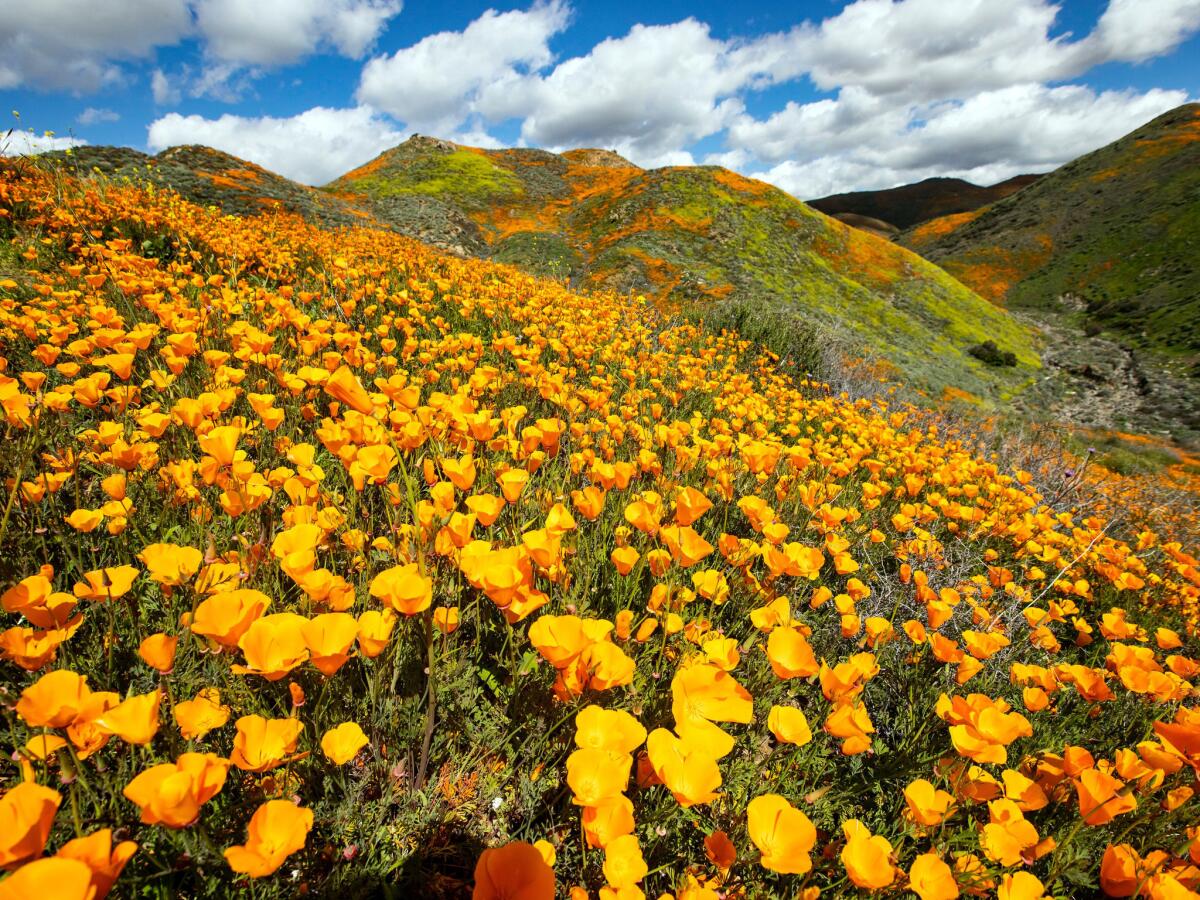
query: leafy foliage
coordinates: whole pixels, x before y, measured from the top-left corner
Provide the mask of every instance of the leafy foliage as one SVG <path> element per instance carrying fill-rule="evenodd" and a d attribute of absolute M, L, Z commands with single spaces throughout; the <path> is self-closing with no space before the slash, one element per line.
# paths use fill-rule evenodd
<path fill-rule="evenodd" d="M 0 406 L 10 452 L 0 455 L 4 714 L 13 752 L 0 769 L 0 864 L 13 871 L 0 890 L 16 896 L 58 893 L 187 896 L 391 895 L 533 897 L 600 889 L 604 898 L 835 895 L 858 890 L 943 896 L 995 888 L 1007 898 L 1096 893 L 1177 897 L 1200 880 L 1193 789 L 1200 745 L 1196 695 L 1200 562 L 1178 543 L 1071 507 L 1072 492 L 1002 463 L 918 408 L 838 395 L 739 333 L 671 318 L 637 296 L 572 290 L 490 262 L 453 258 L 379 228 L 323 230 L 289 214 L 232 218 L 159 190 L 96 184 L 6 164 L 0 171 L 0 232 L 21 271 L 0 278 Z M 685 232 L 717 210 L 669 179 L 678 201 L 664 212 Z M 854 265 L 869 264 L 872 247 L 848 247 Z M 734 306 L 729 324 L 756 325 Z"/>

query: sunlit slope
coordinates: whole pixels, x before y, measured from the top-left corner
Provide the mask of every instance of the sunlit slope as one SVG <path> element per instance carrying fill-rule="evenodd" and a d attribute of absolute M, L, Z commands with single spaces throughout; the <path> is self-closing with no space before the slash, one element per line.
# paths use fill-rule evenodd
<path fill-rule="evenodd" d="M 128 147 L 86 146 L 46 154 L 41 158 L 77 175 L 98 174 L 113 182 L 148 183 L 173 190 L 189 201 L 204 206 L 212 205 L 231 215 L 250 216 L 277 210 L 295 213 L 314 223 L 327 226 L 365 224 L 371 220 L 370 213 L 326 192 L 298 183 L 238 157 L 205 146 L 187 145 L 167 149 L 156 155 L 149 155 Z"/>
<path fill-rule="evenodd" d="M 1012 305 L 1048 306 L 1069 293 L 1081 307 L 1084 323 L 1112 330 L 1136 344 L 1190 354 L 1200 351 L 1200 105 L 1188 104 L 1167 113 L 1112 144 L 1069 163 L 1016 194 L 985 209 L 928 222 L 903 234 L 900 240 L 991 300 Z"/>
<path fill-rule="evenodd" d="M 252 897 L 611 898 L 814 897 L 1113 897 L 1186 898 L 1200 885 L 1195 783 L 1200 766 L 1200 559 L 1169 535 L 1188 510 L 1139 510 L 1130 493 L 1093 494 L 1055 449 L 981 454 L 978 434 L 893 398 L 855 399 L 785 369 L 745 336 L 669 316 L 641 297 L 569 287 L 485 260 L 457 258 L 380 228 L 321 228 L 284 212 L 241 218 L 142 187 L 76 181 L 22 162 L 0 164 L 0 409 L 8 452 L 0 453 L 0 651 L 7 742 L 0 773 L 0 897 Z"/>
<path fill-rule="evenodd" d="M 713 303 L 761 304 L 791 310 L 814 327 L 844 342 L 853 354 L 886 360 L 894 374 L 935 393 L 951 386 L 982 398 L 995 398 L 1025 382 L 1038 361 L 1028 334 L 1012 319 L 915 254 L 822 215 L 777 188 L 717 167 L 669 167 L 645 171 L 605 151 L 574 151 L 561 155 L 535 150 L 482 150 L 416 137 L 334 182 L 329 189 L 361 203 L 373 202 L 378 217 L 401 231 L 438 245 L 515 264 L 537 273 L 567 276 L 578 286 L 610 288 L 649 295 L 676 311 Z M 992 369 L 966 352 L 987 339 L 1017 354 L 1017 367 Z"/>

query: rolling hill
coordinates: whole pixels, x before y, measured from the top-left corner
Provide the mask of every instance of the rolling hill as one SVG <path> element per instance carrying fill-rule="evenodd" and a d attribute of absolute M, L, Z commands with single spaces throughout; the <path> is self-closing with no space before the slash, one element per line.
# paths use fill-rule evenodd
<path fill-rule="evenodd" d="M 796 344 L 878 364 L 877 369 L 924 392 L 987 403 L 1009 397 L 1032 381 L 1040 361 L 1031 331 L 911 251 L 825 216 L 772 186 L 717 167 L 673 167 L 645 170 L 609 151 L 582 149 L 556 154 L 534 149 L 483 150 L 417 135 L 319 190 L 303 186 L 223 153 L 200 147 L 173 148 L 153 158 L 122 148 L 85 148 L 55 157 L 80 172 L 96 168 L 110 177 L 142 178 L 176 189 L 183 197 L 240 215 L 281 206 L 325 226 L 370 221 L 456 254 L 510 263 L 536 274 L 566 278 L 576 288 L 613 289 L 652 297 L 666 313 L 704 316 L 764 339 L 781 355 L 807 362 Z M 1016 365 L 993 365 L 970 352 L 990 340 Z"/>
<path fill-rule="evenodd" d="M 252 163 L 215 149 L 196 144 L 168 148 L 156 155 L 149 155 L 128 147 L 85 146 L 43 154 L 41 159 L 63 166 L 77 174 L 97 173 L 109 179 L 145 182 L 172 189 L 191 202 L 219 207 L 228 214 L 243 216 L 260 214 L 277 208 L 300 215 L 314 224 L 329 226 L 358 224 L 373 219 L 370 212 L 350 204 L 330 193 L 295 182 Z"/>
<path fill-rule="evenodd" d="M 1136 348 L 1164 350 L 1195 368 L 1200 359 L 1200 104 L 1189 104 L 1168 112 L 1121 139 L 1059 168 L 1019 193 L 980 210 L 927 222 L 902 234 L 900 241 L 938 264 L 989 299 L 1012 307 L 1061 308 L 1090 331 L 1107 330 Z"/>
<path fill-rule="evenodd" d="M 606 150 L 573 150 L 560 155 L 533 149 L 483 150 L 416 136 L 327 186 L 340 197 L 374 209 L 379 219 L 435 245 L 514 264 L 533 272 L 567 277 L 574 286 L 630 291 L 658 298 L 670 311 L 739 309 L 740 322 L 779 309 L 797 312 L 808 327 L 845 344 L 853 352 L 882 359 L 894 373 L 922 388 L 942 393 L 946 388 L 993 400 L 1020 387 L 1039 363 L 1027 330 L 915 254 L 823 215 L 776 188 L 719 167 L 669 167 L 645 170 Z M 970 349 L 989 339 L 1016 355 L 1016 367 L 992 367 L 969 354 Z"/>
<path fill-rule="evenodd" d="M 863 217 L 882 221 L 900 230 L 910 228 L 923 222 L 948 215 L 966 213 L 998 201 L 1037 181 L 1041 175 L 1019 175 L 994 185 L 983 187 L 961 179 L 937 177 L 890 189 L 844 193 L 807 201 L 810 206 L 858 227 L 863 227 L 845 216 Z"/>

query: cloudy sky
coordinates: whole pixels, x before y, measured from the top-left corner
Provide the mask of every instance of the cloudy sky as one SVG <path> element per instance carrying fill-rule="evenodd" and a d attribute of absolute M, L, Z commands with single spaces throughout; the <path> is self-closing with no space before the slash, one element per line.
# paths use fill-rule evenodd
<path fill-rule="evenodd" d="M 872 0 L 629 2 L 566 0 L 491 4 L 380 0 L 41 0 L 0 3 L 0 109 L 18 111 L 8 153 L 83 143 L 123 144 L 154 152 L 183 142 L 212 145 L 306 183 L 323 184 L 417 131 L 480 146 L 597 147 L 615 149 L 641 165 L 717 163 L 770 181 L 803 198 L 906 183 L 934 175 L 957 175 L 986 185 L 1022 172 L 1045 171 L 1116 138 L 1166 110 L 1200 96 L 1200 0 Z"/>

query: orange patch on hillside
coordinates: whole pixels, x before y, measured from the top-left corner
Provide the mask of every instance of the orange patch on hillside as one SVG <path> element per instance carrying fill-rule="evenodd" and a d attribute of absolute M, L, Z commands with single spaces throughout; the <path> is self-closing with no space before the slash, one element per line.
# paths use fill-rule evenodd
<path fill-rule="evenodd" d="M 224 175 L 230 178 L 246 180 L 257 182 L 260 181 L 260 172 L 252 169 L 240 168 L 226 170 Z"/>
<path fill-rule="evenodd" d="M 1169 155 L 1179 151 L 1189 144 L 1200 141 L 1200 113 L 1193 115 L 1193 120 L 1176 128 L 1169 133 L 1155 138 L 1139 139 L 1135 145 L 1138 149 L 1139 161 L 1143 161 Z"/>
<path fill-rule="evenodd" d="M 243 191 L 248 190 L 248 186 L 235 179 L 222 174 L 199 172 L 197 174 L 210 180 L 214 185 Z"/>
<path fill-rule="evenodd" d="M 758 197 L 762 197 L 775 192 L 775 188 L 764 182 L 746 177 L 726 169 L 720 169 L 714 175 L 714 179 L 719 183 L 732 190 Z"/>
<path fill-rule="evenodd" d="M 948 385 L 943 389 L 942 398 L 945 401 L 951 401 L 964 402 L 976 405 L 980 403 L 980 399 L 974 394 L 964 390 Z"/>
<path fill-rule="evenodd" d="M 1049 235 L 1038 235 L 1034 239 L 1038 247 L 1029 250 L 1015 251 L 999 248 L 990 248 L 977 251 L 968 260 L 945 261 L 942 268 L 986 299 L 996 304 L 1003 302 L 1012 286 L 1046 264 L 1049 260 L 1053 249 L 1053 242 Z"/>
<path fill-rule="evenodd" d="M 386 152 L 361 166 L 354 169 L 342 176 L 338 181 L 352 181 L 375 174 L 385 167 L 390 162 L 391 156 L 391 150 Z"/>
<path fill-rule="evenodd" d="M 912 230 L 909 235 L 909 241 L 915 246 L 922 247 L 940 238 L 953 232 L 978 218 L 982 214 L 984 207 L 976 210 L 939 217 L 923 223 Z"/>
<path fill-rule="evenodd" d="M 904 273 L 904 251 L 888 241 L 847 225 L 835 219 L 828 219 L 827 237 L 818 237 L 814 244 L 814 249 L 831 262 L 836 270 L 860 283 L 878 286 L 886 286 L 900 279 Z"/>

